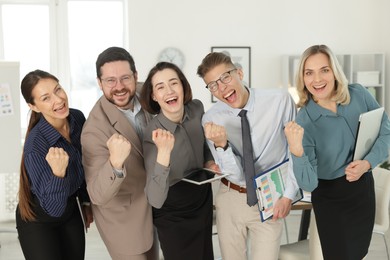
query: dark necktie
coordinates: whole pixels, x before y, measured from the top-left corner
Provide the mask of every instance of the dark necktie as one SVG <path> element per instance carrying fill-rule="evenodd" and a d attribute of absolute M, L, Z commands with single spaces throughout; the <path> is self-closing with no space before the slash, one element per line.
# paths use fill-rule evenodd
<path fill-rule="evenodd" d="M 253 149 L 251 140 L 250 129 L 249 123 L 246 114 L 247 110 L 242 109 L 239 114 L 241 118 L 242 137 L 243 143 L 243 163 L 244 163 L 243 167 L 246 181 L 247 197 L 247 203 L 250 207 L 257 203 L 257 197 L 255 192 L 254 181 L 255 171 L 254 167 L 253 154 Z"/>

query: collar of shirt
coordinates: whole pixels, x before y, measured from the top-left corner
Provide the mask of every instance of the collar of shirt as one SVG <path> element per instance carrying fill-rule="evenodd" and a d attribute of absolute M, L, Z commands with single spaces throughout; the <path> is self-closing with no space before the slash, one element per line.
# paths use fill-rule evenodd
<path fill-rule="evenodd" d="M 329 110 L 324 108 L 319 105 L 318 105 L 311 97 L 306 107 L 307 112 L 310 117 L 312 121 L 314 121 L 318 120 L 321 116 L 328 117 L 336 117 L 337 115 Z M 339 104 L 338 105 L 339 107 Z"/>
<path fill-rule="evenodd" d="M 141 106 L 137 96 L 136 94 L 133 98 L 133 110 L 129 109 L 124 109 L 118 108 L 119 110 L 125 114 L 134 118 L 141 110 Z"/>
<path fill-rule="evenodd" d="M 251 113 L 253 113 L 254 112 L 255 96 L 254 92 L 251 89 L 247 88 L 245 89 L 247 89 L 249 93 L 248 100 L 246 104 L 242 109 L 244 109 Z M 238 113 L 242 110 L 240 109 L 239 109 L 237 115 L 238 117 Z"/>
<path fill-rule="evenodd" d="M 160 122 L 163 127 L 172 133 L 174 133 L 179 124 L 171 121 L 160 111 L 160 112 L 157 116 L 158 121 Z M 189 119 L 190 117 L 189 112 L 187 108 L 187 105 L 184 105 L 184 112 L 183 119 L 181 123 L 183 123 Z"/>
<path fill-rule="evenodd" d="M 136 94 L 134 97 L 134 107 L 133 111 L 134 109 L 134 113 L 135 115 L 138 114 L 141 110 L 141 105 L 138 99 L 138 97 Z"/>
<path fill-rule="evenodd" d="M 238 117 L 241 110 L 244 109 L 248 111 L 249 113 L 253 113 L 255 108 L 254 103 L 255 105 L 255 93 L 249 88 L 245 87 L 248 91 L 249 92 L 249 96 L 247 102 L 243 108 L 233 108 L 226 104 L 225 105 L 227 106 L 227 110 L 229 110 L 231 111 L 233 115 Z"/>
<path fill-rule="evenodd" d="M 51 147 L 52 146 L 58 141 L 58 139 L 62 137 L 62 135 L 50 124 L 47 121 L 42 115 L 41 118 L 37 125 L 37 126 L 42 133 L 45 137 L 45 138 Z M 74 128 L 75 120 L 71 112 L 69 112 L 69 117 L 68 115 L 67 120 L 69 121 L 70 133 L 71 138 Z"/>

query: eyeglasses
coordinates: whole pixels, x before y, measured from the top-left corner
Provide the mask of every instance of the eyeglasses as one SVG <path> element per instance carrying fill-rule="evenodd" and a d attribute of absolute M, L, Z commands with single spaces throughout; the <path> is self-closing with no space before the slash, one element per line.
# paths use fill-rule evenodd
<path fill-rule="evenodd" d="M 118 81 L 123 85 L 128 85 L 132 82 L 134 74 L 130 74 L 132 75 L 126 75 L 118 79 L 119 78 L 111 77 L 103 79 L 101 79 L 102 83 L 103 81 L 107 87 L 112 88 L 116 86 Z"/>
<path fill-rule="evenodd" d="M 207 84 L 206 87 L 207 89 L 208 87 L 209 91 L 214 92 L 218 90 L 219 84 L 218 86 L 218 81 L 222 81 L 220 82 L 226 84 L 231 82 L 232 78 L 231 72 L 236 70 L 238 69 L 234 68 L 224 73 L 215 81 L 213 81 Z"/>

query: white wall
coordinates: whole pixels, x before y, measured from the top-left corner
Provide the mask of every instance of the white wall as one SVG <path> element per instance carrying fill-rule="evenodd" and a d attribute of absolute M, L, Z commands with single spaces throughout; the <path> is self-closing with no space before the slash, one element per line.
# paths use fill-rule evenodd
<path fill-rule="evenodd" d="M 150 68 L 156 63 L 159 52 L 164 48 L 170 46 L 178 47 L 185 53 L 186 63 L 183 70 L 192 85 L 195 97 L 202 100 L 206 108 L 210 107 L 210 93 L 203 87 L 204 83 L 196 74 L 196 70 L 202 59 L 210 50 L 212 46 L 250 46 L 252 54 L 251 81 L 253 87 L 278 87 L 282 85 L 281 64 L 281 57 L 285 54 L 300 54 L 308 47 L 314 44 L 325 44 L 332 48 L 335 53 L 355 53 L 380 52 L 385 53 L 390 60 L 390 35 L 389 31 L 390 17 L 387 12 L 390 8 L 390 1 L 386 0 L 273 0 L 199 0 L 195 1 L 175 0 L 156 1 L 152 0 L 129 0 L 130 24 L 130 43 L 129 50 L 134 57 L 140 76 L 140 80 L 144 80 Z M 386 85 L 390 86 L 390 62 L 386 62 L 387 71 L 386 78 Z M 387 100 L 387 111 L 390 111 L 390 89 L 386 92 Z"/>

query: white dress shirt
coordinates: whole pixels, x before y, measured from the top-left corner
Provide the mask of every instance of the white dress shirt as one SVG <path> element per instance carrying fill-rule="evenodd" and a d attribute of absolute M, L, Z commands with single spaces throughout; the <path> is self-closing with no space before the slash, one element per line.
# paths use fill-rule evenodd
<path fill-rule="evenodd" d="M 255 168 L 256 174 L 264 171 L 280 163 L 290 157 L 287 141 L 284 132 L 284 125 L 295 118 L 296 114 L 296 109 L 294 101 L 287 91 L 282 89 L 257 89 L 249 88 L 250 95 L 247 103 L 243 109 L 248 110 L 247 115 L 251 130 L 251 136 L 253 148 Z M 241 109 L 232 108 L 219 100 L 213 107 L 206 112 L 202 119 L 202 125 L 209 122 L 224 126 L 227 132 L 227 138 L 230 146 L 224 151 L 215 151 L 214 143 L 207 139 L 208 144 L 216 162 L 222 171 L 230 173 L 227 179 L 233 183 L 245 187 L 246 185 L 242 164 L 242 146 L 241 119 L 238 115 Z M 292 168 L 291 159 L 289 165 L 288 175 L 284 197 L 294 199 L 298 190 L 298 186 Z"/>

